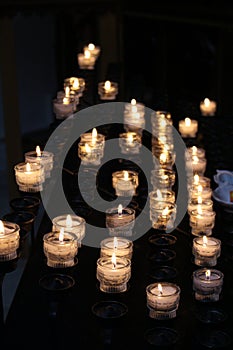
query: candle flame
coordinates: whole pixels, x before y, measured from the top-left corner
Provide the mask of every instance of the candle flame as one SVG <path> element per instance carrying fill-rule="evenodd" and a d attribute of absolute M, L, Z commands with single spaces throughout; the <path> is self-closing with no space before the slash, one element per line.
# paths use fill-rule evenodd
<path fill-rule="evenodd" d="M 69 105 L 69 98 L 68 97 L 64 97 L 63 100 L 63 104 L 67 105 L 68 103 Z"/>
<path fill-rule="evenodd" d="M 92 133 L 92 143 L 94 146 L 97 140 L 97 129 L 95 128 L 93 128 Z"/>
<path fill-rule="evenodd" d="M 0 234 L 4 234 L 4 226 L 2 221 L 0 219 Z"/>
<path fill-rule="evenodd" d="M 194 176 L 194 183 L 196 186 L 199 182 L 199 176 L 200 175 L 196 174 Z"/>
<path fill-rule="evenodd" d="M 158 188 L 156 192 L 157 194 L 157 198 L 160 200 L 162 200 L 162 194 L 160 190 Z"/>
<path fill-rule="evenodd" d="M 31 170 L 31 168 L 30 163 L 26 163 L 26 172 L 30 172 Z"/>
<path fill-rule="evenodd" d="M 88 59 L 91 57 L 91 54 L 89 50 L 84 50 L 84 56 L 87 60 Z"/>
<path fill-rule="evenodd" d="M 59 241 L 62 242 L 63 242 L 64 238 L 64 228 L 61 228 L 60 230 L 59 237 Z"/>
<path fill-rule="evenodd" d="M 124 170 L 123 169 L 124 178 L 123 178 L 126 182 L 129 178 L 129 176 L 128 171 Z"/>
<path fill-rule="evenodd" d="M 131 101 L 131 105 L 134 106 L 136 105 L 136 99 L 132 99 Z"/>
<path fill-rule="evenodd" d="M 85 144 L 85 149 L 86 153 L 91 153 L 91 149 L 89 145 L 86 143 Z"/>
<path fill-rule="evenodd" d="M 166 161 L 167 156 L 166 153 L 161 153 L 160 156 L 160 161 L 161 163 L 165 163 Z"/>
<path fill-rule="evenodd" d="M 203 211 L 202 213 L 202 209 L 200 205 L 198 205 L 197 208 L 197 213 L 200 215 L 202 215 Z"/>
<path fill-rule="evenodd" d="M 203 237 L 203 246 L 206 246 L 208 241 L 207 237 L 205 234 Z"/>
<path fill-rule="evenodd" d="M 121 216 L 123 211 L 123 207 L 120 203 L 118 206 L 118 215 Z"/>
<path fill-rule="evenodd" d="M 194 154 L 192 158 L 193 164 L 197 164 L 199 160 L 199 158 L 195 155 Z"/>
<path fill-rule="evenodd" d="M 163 293 L 162 285 L 159 283 L 158 285 L 159 295 L 162 295 Z"/>
<path fill-rule="evenodd" d="M 73 87 L 74 89 L 78 89 L 79 87 L 79 79 L 75 79 L 73 82 Z"/>
<path fill-rule="evenodd" d="M 36 151 L 37 157 L 40 157 L 41 155 L 41 151 L 39 146 L 36 146 Z"/>
<path fill-rule="evenodd" d="M 207 280 L 209 280 L 211 275 L 211 271 L 210 270 L 206 270 L 205 275 Z"/>
<path fill-rule="evenodd" d="M 194 146 L 192 148 L 192 155 L 196 155 L 197 153 L 197 148 L 198 147 Z"/>
<path fill-rule="evenodd" d="M 89 51 L 90 50 L 94 50 L 95 49 L 95 45 L 92 43 L 91 42 L 88 46 Z"/>
<path fill-rule="evenodd" d="M 198 185 L 197 188 L 198 193 L 202 193 L 203 189 L 202 185 Z"/>
<path fill-rule="evenodd" d="M 133 142 L 133 134 L 132 133 L 128 133 L 127 136 L 127 140 L 128 144 L 132 144 Z"/>
<path fill-rule="evenodd" d="M 66 226 L 67 228 L 71 228 L 73 224 L 73 222 L 70 214 L 68 214 L 66 218 Z"/>
<path fill-rule="evenodd" d="M 202 197 L 200 196 L 198 196 L 197 201 L 198 204 L 202 204 Z"/>
<path fill-rule="evenodd" d="M 166 206 L 164 210 L 163 208 L 162 215 L 163 216 L 165 216 L 166 217 L 169 212 L 169 208 L 167 207 Z"/>
<path fill-rule="evenodd" d="M 107 91 L 109 91 L 111 87 L 111 82 L 108 80 L 107 80 L 104 85 L 104 89 Z"/>
<path fill-rule="evenodd" d="M 208 107 L 210 104 L 210 100 L 207 98 L 205 98 L 204 101 L 205 106 Z"/>
<path fill-rule="evenodd" d="M 111 260 L 113 265 L 113 269 L 117 268 L 116 267 L 116 257 L 115 252 L 113 252 Z"/>
<path fill-rule="evenodd" d="M 190 125 L 191 127 L 191 119 L 187 117 L 186 119 L 185 117 L 185 126 L 189 127 Z"/>
<path fill-rule="evenodd" d="M 69 97 L 70 95 L 70 90 L 69 86 L 66 86 L 65 89 L 65 97 Z"/>
<path fill-rule="evenodd" d="M 114 249 L 117 249 L 118 245 L 118 242 L 117 237 L 114 237 L 113 241 Z"/>

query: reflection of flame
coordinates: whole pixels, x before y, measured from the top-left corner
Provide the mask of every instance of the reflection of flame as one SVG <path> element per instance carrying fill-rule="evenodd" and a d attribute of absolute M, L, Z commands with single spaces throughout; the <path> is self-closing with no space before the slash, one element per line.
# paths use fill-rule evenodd
<path fill-rule="evenodd" d="M 161 200 L 162 198 L 162 194 L 160 190 L 158 188 L 157 191 L 156 191 L 158 199 Z"/>
<path fill-rule="evenodd" d="M 202 209 L 200 205 L 198 205 L 197 208 L 197 213 L 200 215 L 202 215 L 203 211 L 202 213 Z"/>
<path fill-rule="evenodd" d="M 136 115 L 138 110 L 136 105 L 133 105 L 132 108 L 132 112 Z M 140 118 L 140 113 L 139 116 Z"/>
<path fill-rule="evenodd" d="M 73 87 L 74 89 L 78 89 L 79 87 L 79 79 L 75 79 L 73 82 Z"/>
<path fill-rule="evenodd" d="M 91 54 L 89 50 L 85 50 L 84 53 L 85 58 L 87 59 L 91 57 Z"/>
<path fill-rule="evenodd" d="M 192 148 L 192 155 L 196 155 L 197 153 L 197 148 L 198 147 L 194 146 Z"/>
<path fill-rule="evenodd" d="M 112 257 L 111 261 L 112 259 L 113 269 L 117 268 L 116 267 L 116 256 L 114 252 L 113 252 Z"/>
<path fill-rule="evenodd" d="M 62 242 L 63 242 L 64 238 L 64 228 L 61 228 L 60 230 L 59 237 L 59 241 Z"/>
<path fill-rule="evenodd" d="M 67 227 L 71 228 L 73 224 L 73 222 L 70 214 L 68 214 L 66 218 L 66 227 Z"/>
<path fill-rule="evenodd" d="M 66 86 L 65 89 L 65 97 L 69 97 L 70 93 L 70 89 L 69 86 Z"/>
<path fill-rule="evenodd" d="M 210 104 L 210 100 L 207 98 L 205 98 L 204 101 L 205 106 L 208 107 Z"/>
<path fill-rule="evenodd" d="M 90 153 L 91 151 L 91 150 L 90 146 L 86 143 L 85 144 L 85 149 L 86 153 Z"/>
<path fill-rule="evenodd" d="M 198 185 L 197 189 L 198 193 L 202 193 L 203 189 L 202 185 Z"/>
<path fill-rule="evenodd" d="M 118 215 L 121 216 L 122 215 L 123 207 L 121 204 L 119 204 L 118 209 Z"/>
<path fill-rule="evenodd" d="M 166 206 L 164 210 L 163 208 L 162 215 L 163 216 L 165 216 L 166 217 L 169 212 L 169 208 L 167 207 Z"/>
<path fill-rule="evenodd" d="M 192 160 L 193 164 L 198 164 L 199 158 L 195 155 L 193 155 Z"/>
<path fill-rule="evenodd" d="M 113 242 L 114 248 L 115 250 L 118 246 L 118 242 L 117 237 L 114 237 Z"/>
<path fill-rule="evenodd" d="M 128 144 L 132 144 L 133 142 L 133 134 L 132 133 L 128 133 L 127 136 L 127 140 Z"/>
<path fill-rule="evenodd" d="M 0 234 L 4 234 L 4 226 L 2 221 L 0 219 Z"/>
<path fill-rule="evenodd" d="M 166 161 L 167 156 L 166 153 L 161 153 L 160 156 L 160 161 L 163 163 L 167 162 Z"/>
<path fill-rule="evenodd" d="M 41 157 L 41 151 L 39 146 L 36 146 L 36 151 L 37 157 Z"/>
<path fill-rule="evenodd" d="M 206 246 L 208 241 L 207 236 L 204 235 L 203 238 L 203 246 Z"/>
<path fill-rule="evenodd" d="M 208 279 L 209 280 L 211 275 L 211 271 L 210 270 L 206 270 L 205 275 L 207 280 Z"/>
<path fill-rule="evenodd" d="M 200 196 L 198 196 L 197 200 L 198 204 L 202 204 L 202 197 Z"/>
<path fill-rule="evenodd" d="M 159 283 L 158 285 L 159 295 L 162 295 L 163 293 L 162 285 Z"/>

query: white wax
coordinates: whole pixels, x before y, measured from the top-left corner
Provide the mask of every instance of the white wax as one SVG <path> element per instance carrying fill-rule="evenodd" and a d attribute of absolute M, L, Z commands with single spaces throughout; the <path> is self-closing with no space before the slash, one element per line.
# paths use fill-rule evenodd
<path fill-rule="evenodd" d="M 209 236 L 207 240 L 207 243 L 204 244 L 203 241 L 203 237 L 198 237 L 193 240 L 193 249 L 194 255 L 197 254 L 202 257 L 211 257 L 215 255 L 219 255 L 220 253 L 221 246 L 220 241 L 215 238 Z"/>

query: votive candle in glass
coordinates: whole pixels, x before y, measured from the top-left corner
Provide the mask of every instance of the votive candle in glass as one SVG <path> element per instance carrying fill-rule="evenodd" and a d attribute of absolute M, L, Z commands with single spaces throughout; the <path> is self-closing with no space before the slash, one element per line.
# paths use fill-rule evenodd
<path fill-rule="evenodd" d="M 103 256 L 112 257 L 113 252 L 114 254 L 115 252 L 116 257 L 124 257 L 130 259 L 132 259 L 133 249 L 133 242 L 127 238 L 114 236 L 115 237 L 109 237 L 101 241 L 100 246 L 101 250 L 100 251 L 100 257 L 105 257 Z"/>
<path fill-rule="evenodd" d="M 210 236 L 208 237 L 204 235 L 204 236 L 199 237 L 195 237 L 193 240 L 193 245 L 192 250 L 194 257 L 194 261 L 195 265 L 204 266 L 215 266 L 217 263 L 217 259 L 220 255 L 221 251 L 221 241 L 218 239 L 214 237 Z"/>
<path fill-rule="evenodd" d="M 198 175 L 199 174 L 191 174 L 193 175 L 188 178 L 188 188 L 194 188 L 200 185 L 203 187 L 201 188 L 209 187 L 210 189 L 211 185 L 211 179 L 207 177 Z"/>
<path fill-rule="evenodd" d="M 199 186 L 194 186 L 189 189 L 189 198 L 190 200 L 197 199 L 199 197 L 201 197 L 203 201 L 204 200 L 211 199 L 212 197 L 212 189 L 209 187 L 202 187 L 202 185 L 197 185 Z"/>
<path fill-rule="evenodd" d="M 222 291 L 223 284 L 224 278 L 224 274 L 220 271 L 216 269 L 200 268 L 193 272 L 193 289 L 195 293 L 195 298 L 197 301 L 204 302 L 215 302 L 219 301 L 220 295 Z"/>
<path fill-rule="evenodd" d="M 185 138 L 195 138 L 198 130 L 198 121 L 193 119 L 187 118 L 183 119 L 185 120 L 180 120 L 179 123 L 179 131 L 182 137 Z"/>
<path fill-rule="evenodd" d="M 83 53 L 78 53 L 77 56 L 78 64 L 80 69 L 91 70 L 93 70 L 95 65 L 96 59 L 91 53 L 89 50 L 85 49 Z"/>
<path fill-rule="evenodd" d="M 202 147 L 193 146 L 192 147 L 188 147 L 186 150 L 186 154 L 188 158 L 195 156 L 199 158 L 205 158 L 205 149 L 201 148 Z"/>
<path fill-rule="evenodd" d="M 71 78 L 66 78 L 64 81 L 64 90 L 67 86 L 71 89 L 69 90 L 74 92 L 80 97 L 82 96 L 85 89 L 85 80 L 84 78 L 76 77 L 69 77 Z"/>
<path fill-rule="evenodd" d="M 207 163 L 207 159 L 205 158 L 200 158 L 196 156 L 191 156 L 193 157 L 188 157 L 190 158 L 186 160 L 186 164 L 187 170 L 190 170 L 193 174 L 197 174 L 200 176 L 204 176 L 204 174 L 206 170 Z"/>
<path fill-rule="evenodd" d="M 23 162 L 14 166 L 16 182 L 19 187 L 19 190 L 23 192 L 38 192 L 43 190 L 43 184 L 45 180 L 44 170 L 44 166 L 42 164 L 36 163 Z"/>
<path fill-rule="evenodd" d="M 156 283 L 149 284 L 146 288 L 147 306 L 149 310 L 149 317 L 154 319 L 161 320 L 172 319 L 176 317 L 180 299 L 180 294 L 181 290 L 179 286 L 173 283 L 166 282 Z"/>
<path fill-rule="evenodd" d="M 217 105 L 216 101 L 210 100 L 209 98 L 205 98 L 204 100 L 200 102 L 200 107 L 201 115 L 204 116 L 214 116 L 216 112 Z"/>
<path fill-rule="evenodd" d="M 189 215 L 191 215 L 191 213 L 193 210 L 197 210 L 199 207 L 202 210 L 206 210 L 213 211 L 213 201 L 210 199 L 205 199 L 203 200 L 201 196 L 196 197 L 189 200 L 188 205 L 188 206 L 187 210 Z"/>
<path fill-rule="evenodd" d="M 100 291 L 107 293 L 121 293 L 127 291 L 128 287 L 127 285 L 129 280 L 131 277 L 131 260 L 126 258 L 117 257 L 113 252 L 112 257 L 100 257 L 97 261 L 97 268 L 96 275 L 98 280 L 100 284 Z"/>
<path fill-rule="evenodd" d="M 176 155 L 175 151 L 169 151 L 165 150 L 161 152 L 158 155 L 156 152 L 156 148 L 155 151 L 152 147 L 152 154 L 154 155 L 153 160 L 155 167 L 159 165 L 161 168 L 172 169 L 175 162 L 176 156 Z"/>
<path fill-rule="evenodd" d="M 53 168 L 53 162 L 54 154 L 51 152 L 45 151 L 41 151 L 39 146 L 37 146 L 35 151 L 30 151 L 25 153 L 25 162 L 42 164 L 44 168 L 44 170 L 45 178 L 49 178 L 51 176 L 51 172 Z"/>
<path fill-rule="evenodd" d="M 170 202 L 158 200 L 158 201 L 154 200 L 150 205 L 150 219 L 152 223 L 152 227 L 159 230 L 164 230 L 171 229 L 174 227 L 174 223 L 176 216 L 176 204 Z"/>
<path fill-rule="evenodd" d="M 57 119 L 65 119 L 69 117 L 75 112 L 76 108 L 76 104 L 74 99 L 70 97 L 65 97 L 61 100 L 57 98 L 53 100 L 53 110 Z"/>
<path fill-rule="evenodd" d="M 145 111 L 145 105 L 142 103 L 137 102 L 136 99 L 131 99 L 131 102 L 125 104 L 125 108 L 124 112 L 127 113 L 134 113 L 136 112 L 140 114 L 140 116 L 144 117 Z"/>
<path fill-rule="evenodd" d="M 94 43 L 89 43 L 89 44 L 83 47 L 83 49 L 84 53 L 87 49 L 93 57 L 95 57 L 96 60 L 99 57 L 101 49 L 100 46 L 96 45 L 92 44 Z"/>
<path fill-rule="evenodd" d="M 19 236 L 20 227 L 18 224 L 10 222 L 4 220 L 0 220 L 0 262 L 12 260 L 16 258 L 17 258 L 17 249 L 19 248 L 20 234 Z"/>
<path fill-rule="evenodd" d="M 115 100 L 118 93 L 118 83 L 107 80 L 108 81 L 103 82 L 99 82 L 98 85 L 98 93 L 100 97 L 101 100 Z"/>
<path fill-rule="evenodd" d="M 189 219 L 189 223 L 191 227 L 191 231 L 193 236 L 199 236 L 199 232 L 204 232 L 207 230 L 212 230 L 215 224 L 215 222 L 216 212 L 212 210 L 203 210 L 201 207 L 197 206 L 197 209 L 190 212 Z"/>
<path fill-rule="evenodd" d="M 74 234 L 77 238 L 79 248 L 80 246 L 81 248 L 81 243 L 84 237 L 85 237 L 86 227 L 86 220 L 80 216 L 76 215 L 66 214 L 68 215 L 60 215 L 52 219 L 52 225 L 53 223 L 52 229 L 53 233 L 55 231 L 59 231 L 63 228 L 65 233 L 70 233 Z"/>
<path fill-rule="evenodd" d="M 119 196 L 127 197 L 131 197 L 136 195 L 136 190 L 139 184 L 138 175 L 139 174 L 135 171 L 131 170 L 121 170 L 112 173 L 112 185 L 115 190 L 116 195 Z"/>
<path fill-rule="evenodd" d="M 156 189 L 158 190 L 154 190 L 150 192 L 149 191 L 149 196 L 150 204 L 152 205 L 154 201 L 166 201 L 171 203 L 175 203 L 175 193 L 173 190 L 167 189 Z"/>
<path fill-rule="evenodd" d="M 127 207 L 123 208 L 121 204 L 118 207 L 110 208 L 106 210 L 106 226 L 108 229 L 111 236 L 118 236 L 116 237 L 122 236 L 127 237 L 132 236 L 132 231 L 134 227 L 135 223 L 135 210 L 132 208 Z"/>
<path fill-rule="evenodd" d="M 153 186 L 153 190 L 159 189 L 163 188 L 172 189 L 175 183 L 176 177 L 175 171 L 173 169 L 161 168 L 159 169 L 155 169 L 151 170 L 151 178 L 150 178 L 152 186 Z"/>
<path fill-rule="evenodd" d="M 119 136 L 119 143 L 121 150 L 122 153 L 125 154 L 138 154 L 140 153 L 140 149 L 142 145 L 141 140 L 141 135 L 135 132 L 128 132 L 124 133 L 121 133 Z"/>
<path fill-rule="evenodd" d="M 47 259 L 47 266 L 55 268 L 64 268 L 74 266 L 75 262 L 75 257 L 77 254 L 78 249 L 77 238 L 73 233 L 64 232 L 64 227 L 59 231 L 46 233 L 43 237 L 43 247 L 44 253 Z"/>

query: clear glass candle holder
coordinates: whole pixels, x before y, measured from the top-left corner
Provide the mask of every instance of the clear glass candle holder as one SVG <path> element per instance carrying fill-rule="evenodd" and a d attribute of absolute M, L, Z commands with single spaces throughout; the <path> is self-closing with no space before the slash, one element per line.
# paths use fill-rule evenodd
<path fill-rule="evenodd" d="M 86 144 L 92 149 L 98 151 L 98 152 L 102 158 L 104 156 L 105 140 L 105 135 L 99 133 L 93 129 L 92 132 L 87 132 L 80 135 L 80 142 Z"/>
<path fill-rule="evenodd" d="M 124 114 L 124 128 L 126 132 L 135 132 L 140 135 L 142 135 L 142 132 L 145 127 L 145 121 L 144 112 L 138 112 L 140 111 L 135 112 L 125 111 Z"/>
<path fill-rule="evenodd" d="M 118 83 L 114 82 L 107 81 L 103 82 L 99 82 L 98 85 L 98 93 L 100 97 L 101 100 L 115 100 L 118 93 Z"/>
<path fill-rule="evenodd" d="M 126 114 L 129 113 L 138 113 L 136 112 L 140 113 L 141 116 L 144 117 L 145 111 L 145 105 L 142 103 L 137 102 L 135 99 L 132 99 L 130 103 L 125 103 L 125 106 L 124 111 Z"/>
<path fill-rule="evenodd" d="M 96 60 L 99 57 L 101 50 L 100 46 L 92 44 L 92 43 L 89 44 L 84 46 L 83 49 L 84 53 L 87 49 L 90 52 L 91 56 L 95 57 Z"/>
<path fill-rule="evenodd" d="M 176 204 L 165 201 L 158 200 L 158 201 L 154 200 L 152 204 L 150 206 L 150 219 L 152 223 L 152 227 L 155 229 L 161 230 L 165 230 L 172 229 L 174 226 L 175 219 L 176 217 L 176 213 L 177 209 Z"/>
<path fill-rule="evenodd" d="M 122 209 L 119 214 L 119 208 L 110 208 L 106 210 L 106 227 L 108 228 L 110 236 L 123 237 L 128 237 L 132 236 L 132 232 L 135 224 L 135 210 L 132 208 L 127 207 Z"/>
<path fill-rule="evenodd" d="M 83 165 L 95 165 L 93 166 L 99 165 L 101 164 L 101 160 L 103 157 L 103 148 L 100 147 L 96 144 L 95 146 L 89 145 L 88 144 L 88 143 L 83 142 L 79 142 L 78 147 L 78 156 L 81 160 Z"/>
<path fill-rule="evenodd" d="M 53 168 L 53 164 L 54 154 L 51 152 L 45 151 L 41 151 L 39 156 L 36 151 L 30 151 L 25 153 L 25 162 L 42 164 L 44 168 L 44 170 L 45 178 L 49 178 L 51 176 L 51 172 Z"/>
<path fill-rule="evenodd" d="M 43 247 L 44 253 L 47 259 L 47 266 L 55 268 L 64 268 L 74 266 L 75 262 L 75 257 L 77 254 L 78 250 L 77 237 L 72 233 L 63 232 L 61 236 L 61 231 L 57 232 L 49 232 L 43 236 Z"/>
<path fill-rule="evenodd" d="M 90 54 L 89 50 L 85 50 L 84 53 L 79 53 L 77 54 L 77 58 L 78 64 L 80 69 L 91 70 L 93 70 L 95 66 L 96 58 L 92 55 Z"/>
<path fill-rule="evenodd" d="M 197 188 L 199 187 L 197 186 L 202 186 L 202 188 L 209 187 L 210 189 L 211 185 L 211 179 L 207 177 L 198 175 L 199 174 L 191 174 L 193 175 L 188 178 L 188 189 Z"/>
<path fill-rule="evenodd" d="M 176 177 L 175 171 L 173 169 L 161 168 L 159 169 L 155 169 L 151 170 L 151 175 L 150 180 L 153 187 L 153 190 L 166 188 L 167 189 L 172 189 L 175 183 Z"/>
<path fill-rule="evenodd" d="M 203 187 L 200 185 L 198 186 L 192 186 L 189 190 L 189 200 L 198 200 L 199 197 L 200 199 L 201 197 L 202 201 L 209 200 L 212 198 L 212 191 L 211 187 Z"/>
<path fill-rule="evenodd" d="M 212 210 L 203 210 L 200 208 L 195 209 L 197 210 L 192 210 L 189 215 L 189 222 L 191 229 L 192 235 L 197 236 L 199 235 L 199 232 L 204 232 L 207 230 L 211 230 L 214 228 L 215 222 L 216 212 Z"/>
<path fill-rule="evenodd" d="M 76 77 L 71 77 L 69 78 L 64 79 L 64 90 L 67 87 L 69 87 L 71 92 L 72 91 L 75 92 L 80 97 L 82 96 L 85 89 L 85 85 L 86 85 L 84 78 Z"/>
<path fill-rule="evenodd" d="M 195 298 L 197 301 L 204 302 L 215 302 L 219 301 L 220 295 L 222 291 L 223 284 L 224 278 L 224 274 L 220 271 L 216 269 L 201 268 L 193 272 L 193 289 L 195 293 Z"/>
<path fill-rule="evenodd" d="M 23 192 L 39 192 L 43 190 L 43 184 L 45 180 L 44 168 L 42 164 L 36 163 L 23 162 L 14 166 L 15 176 L 16 182 L 19 187 L 19 190 Z"/>
<path fill-rule="evenodd" d="M 151 205 L 153 206 L 154 201 L 158 202 L 159 200 L 164 201 L 172 203 L 175 203 L 175 193 L 173 190 L 167 189 L 156 189 L 158 190 L 154 190 L 150 192 L 149 193 L 150 206 Z"/>
<path fill-rule="evenodd" d="M 181 290 L 179 286 L 173 283 L 167 282 L 156 283 L 149 284 L 146 288 L 147 306 L 149 310 L 149 317 L 154 319 L 161 320 L 172 319 L 176 317 L 180 299 L 180 294 Z"/>
<path fill-rule="evenodd" d="M 200 102 L 200 107 L 201 115 L 204 116 L 214 116 L 216 112 L 217 105 L 216 101 L 210 100 L 207 98 L 204 99 L 204 100 Z"/>
<path fill-rule="evenodd" d="M 180 120 L 178 124 L 180 133 L 183 138 L 195 138 L 198 131 L 198 121 L 193 119 L 187 118 L 183 119 L 185 120 Z"/>
<path fill-rule="evenodd" d="M 74 99 L 65 97 L 61 100 L 57 98 L 53 100 L 53 110 L 57 119 L 65 119 L 72 115 L 75 112 L 76 108 L 76 104 L 74 100 Z"/>
<path fill-rule="evenodd" d="M 11 222 L 3 220 L 4 221 L 0 221 L 0 262 L 9 261 L 17 258 L 17 250 L 19 247 L 20 236 L 19 231 L 20 231 L 20 227 L 18 224 Z"/>
<path fill-rule="evenodd" d="M 133 249 L 133 242 L 130 240 L 126 238 L 122 237 L 118 237 L 114 236 L 116 237 L 110 237 L 105 239 L 101 241 L 100 246 L 101 250 L 100 251 L 100 257 L 112 257 L 112 256 L 114 252 L 117 257 L 123 257 L 131 260 L 132 259 Z"/>
<path fill-rule="evenodd" d="M 220 255 L 221 251 L 221 241 L 218 239 L 211 236 L 207 237 L 208 236 L 198 236 L 200 237 L 195 237 L 193 240 L 193 245 L 192 250 L 194 257 L 194 261 L 195 265 L 202 266 L 214 266 L 217 264 L 217 260 Z"/>
<path fill-rule="evenodd" d="M 190 216 L 193 210 L 198 210 L 196 209 L 200 208 L 202 212 L 204 210 L 213 211 L 213 201 L 210 199 L 205 199 L 200 201 L 202 202 L 199 202 L 198 197 L 196 198 L 194 198 L 190 200 L 189 199 L 187 211 Z"/>
<path fill-rule="evenodd" d="M 205 158 L 205 149 L 204 149 L 200 147 L 192 146 L 187 148 L 185 154 L 186 152 L 186 158 L 189 159 L 191 157 L 195 156 L 199 158 Z"/>
<path fill-rule="evenodd" d="M 186 159 L 186 165 L 187 171 L 189 171 L 193 173 L 193 174 L 197 174 L 200 176 L 204 176 L 206 169 L 207 163 L 207 159 L 205 158 L 198 158 L 197 156 L 193 156 L 188 159 Z"/>
<path fill-rule="evenodd" d="M 121 133 L 119 136 L 119 145 L 122 153 L 125 154 L 138 154 L 140 153 L 140 149 L 142 145 L 141 140 L 141 135 L 140 135 L 135 132 L 129 132 L 125 133 Z"/>
<path fill-rule="evenodd" d="M 168 169 L 172 169 L 174 164 L 175 164 L 176 154 L 176 152 L 174 151 L 163 151 L 158 153 L 158 151 L 157 149 L 152 147 L 153 161 L 155 167 L 159 167 Z"/>
<path fill-rule="evenodd" d="M 127 291 L 127 286 L 128 282 L 131 277 L 131 259 L 116 257 L 114 262 L 112 257 L 100 257 L 97 261 L 97 268 L 96 275 L 98 280 L 100 284 L 100 291 L 107 293 L 121 293 Z"/>
<path fill-rule="evenodd" d="M 71 233 L 75 235 L 77 239 L 78 243 L 78 246 L 81 247 L 81 243 L 84 237 L 85 237 L 86 229 L 86 220 L 83 218 L 77 215 L 71 215 L 69 214 L 65 215 L 61 215 L 56 217 L 52 219 L 52 232 L 59 231 L 63 228 L 65 233 Z"/>
<path fill-rule="evenodd" d="M 138 175 L 139 174 L 135 171 L 131 170 L 121 170 L 112 173 L 112 185 L 115 190 L 116 195 L 122 197 L 131 197 L 136 195 L 136 190 L 139 184 Z"/>

